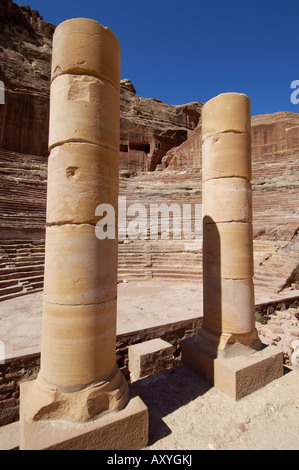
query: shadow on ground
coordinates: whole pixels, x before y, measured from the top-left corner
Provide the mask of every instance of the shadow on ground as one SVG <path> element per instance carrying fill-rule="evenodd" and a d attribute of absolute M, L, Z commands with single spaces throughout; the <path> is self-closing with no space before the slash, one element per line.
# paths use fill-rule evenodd
<path fill-rule="evenodd" d="M 196 375 L 190 370 L 183 366 L 179 366 L 165 371 L 159 372 L 135 382 L 130 385 L 131 396 L 139 396 L 149 409 L 149 445 L 153 444 L 157 441 L 171 434 L 171 429 L 167 426 L 163 420 L 164 417 L 190 402 L 200 396 L 206 393 L 211 387 L 211 385 Z"/>

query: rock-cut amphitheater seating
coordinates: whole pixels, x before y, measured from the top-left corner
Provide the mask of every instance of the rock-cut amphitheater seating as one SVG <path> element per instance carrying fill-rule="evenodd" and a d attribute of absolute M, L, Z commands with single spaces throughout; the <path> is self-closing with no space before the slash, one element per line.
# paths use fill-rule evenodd
<path fill-rule="evenodd" d="M 18 296 L 38 291 L 43 288 L 44 270 L 44 258 L 45 246 L 43 240 L 39 241 L 9 240 L 2 240 L 0 247 L 0 300 L 6 300 Z"/>

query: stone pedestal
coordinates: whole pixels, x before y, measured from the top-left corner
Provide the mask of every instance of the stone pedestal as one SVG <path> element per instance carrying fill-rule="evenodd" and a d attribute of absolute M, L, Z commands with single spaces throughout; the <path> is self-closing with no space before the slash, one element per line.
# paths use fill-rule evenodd
<path fill-rule="evenodd" d="M 231 347 L 230 352 L 226 351 L 227 355 L 219 354 L 217 358 L 213 356 L 213 352 L 207 352 L 204 343 L 200 341 L 200 338 L 188 338 L 182 342 L 182 355 L 184 365 L 192 370 L 212 385 L 223 392 L 234 400 L 238 400 L 273 381 L 283 375 L 283 352 L 278 352 L 276 346 L 268 346 L 263 349 L 257 351 L 239 344 Z"/>
<path fill-rule="evenodd" d="M 130 373 L 130 377 L 132 382 L 160 371 L 165 370 L 174 366 L 173 351 L 173 345 L 159 338 L 155 338 L 144 342 L 135 344 L 128 347 L 128 360 L 129 358 L 128 366 Z"/>
<path fill-rule="evenodd" d="M 234 93 L 220 94 L 205 104 L 202 111 L 202 144 L 203 240 L 203 306 L 204 313 L 203 324 L 197 336 L 182 343 L 182 359 L 184 364 L 195 370 L 207 380 L 233 397 L 237 399 L 283 374 L 283 355 L 272 349 L 264 350 L 255 328 L 253 275 L 254 275 L 252 217 L 251 174 L 251 138 L 250 101 L 246 95 Z M 260 375 L 264 376 L 264 380 L 260 380 Z M 263 374 L 266 367 L 267 373 Z"/>
<path fill-rule="evenodd" d="M 127 382 L 116 364 L 116 330 L 118 245 L 117 238 L 98 239 L 96 235 L 96 208 L 101 203 L 113 205 L 117 221 L 119 149 L 120 77 L 120 48 L 118 40 L 109 29 L 92 20 L 79 18 L 65 21 L 57 27 L 53 40 L 52 75 L 50 109 L 49 150 L 46 244 L 41 358 L 41 368 L 36 381 L 21 386 L 21 449 L 62 448 L 67 441 L 67 448 L 91 448 L 86 436 L 94 443 L 91 433 L 97 434 L 97 448 L 122 448 L 122 441 L 111 443 L 108 430 L 117 428 L 118 416 L 127 441 L 135 432 L 130 423 L 139 426 L 140 441 L 134 438 L 131 445 L 139 447 L 145 445 L 147 410 L 140 400 L 131 407 Z"/>
<path fill-rule="evenodd" d="M 76 421 L 62 418 L 53 419 L 32 420 L 28 419 L 21 407 L 20 413 L 21 421 L 21 431 L 20 450 L 134 450 L 142 448 L 146 446 L 148 442 L 148 409 L 138 396 L 131 399 L 127 405 L 123 410 L 106 413 L 92 420 L 85 422 Z M 22 384 L 21 393 L 21 398 L 22 402 L 28 394 L 29 398 L 31 385 L 29 381 Z"/>

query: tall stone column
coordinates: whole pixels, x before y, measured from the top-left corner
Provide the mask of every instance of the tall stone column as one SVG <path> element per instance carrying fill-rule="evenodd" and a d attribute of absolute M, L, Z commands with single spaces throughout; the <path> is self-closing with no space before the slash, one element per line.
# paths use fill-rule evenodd
<path fill-rule="evenodd" d="M 107 28 L 92 20 L 79 18 L 65 21 L 56 28 L 53 41 L 52 74 L 50 106 L 49 148 L 46 243 L 41 361 L 41 368 L 36 381 L 24 389 L 22 400 L 23 448 L 31 448 L 29 430 L 36 429 L 31 425 L 39 420 L 70 419 L 79 424 L 93 420 L 101 415 L 126 409 L 129 402 L 128 384 L 116 363 L 116 331 L 118 244 L 117 238 L 100 240 L 96 237 L 96 227 L 99 217 L 95 216 L 97 206 L 102 203 L 113 205 L 117 222 L 120 100 L 120 47 L 116 36 Z M 63 432 L 60 440 L 65 440 Z"/>
<path fill-rule="evenodd" d="M 246 95 L 235 93 L 226 93 L 213 98 L 203 106 L 202 115 L 202 187 L 203 211 L 203 324 L 196 338 L 183 344 L 183 363 L 198 370 L 204 377 L 237 398 L 248 393 L 257 387 L 253 377 L 249 376 L 250 386 L 238 383 L 236 370 L 243 369 L 248 362 L 256 367 L 248 368 L 254 375 L 260 356 L 270 355 L 269 361 L 276 360 L 274 377 L 282 372 L 282 358 L 269 349 L 265 352 L 261 352 L 262 346 L 255 327 L 253 274 L 254 276 L 251 179 L 251 134 L 250 101 Z M 231 372 L 231 384 L 229 385 L 229 368 Z"/>
<path fill-rule="evenodd" d="M 250 101 L 246 95 L 234 93 L 222 94 L 211 100 L 203 107 L 202 122 L 202 158 L 203 238 L 203 278 L 204 322 L 201 334 L 203 338 L 209 338 L 209 349 L 212 354 L 227 350 L 230 345 L 238 343 L 261 350 L 261 343 L 256 332 L 254 315 L 253 256 L 252 205 L 251 184 L 251 134 Z"/>

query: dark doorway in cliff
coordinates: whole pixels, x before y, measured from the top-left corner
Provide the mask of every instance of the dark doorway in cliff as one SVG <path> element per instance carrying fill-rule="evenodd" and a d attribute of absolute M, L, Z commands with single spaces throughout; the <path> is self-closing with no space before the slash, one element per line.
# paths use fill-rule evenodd
<path fill-rule="evenodd" d="M 123 152 L 128 152 L 128 145 L 124 144 L 120 144 L 120 151 Z"/>
<path fill-rule="evenodd" d="M 148 154 L 150 153 L 150 145 L 149 143 L 139 142 L 130 142 L 129 146 L 130 150 L 134 150 L 146 152 L 144 153 Z"/>

